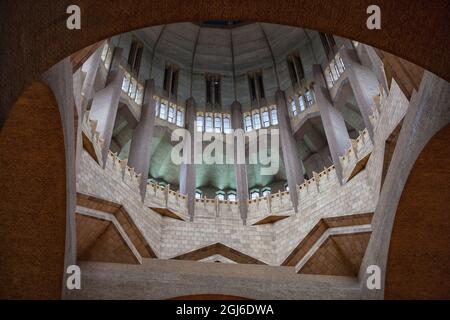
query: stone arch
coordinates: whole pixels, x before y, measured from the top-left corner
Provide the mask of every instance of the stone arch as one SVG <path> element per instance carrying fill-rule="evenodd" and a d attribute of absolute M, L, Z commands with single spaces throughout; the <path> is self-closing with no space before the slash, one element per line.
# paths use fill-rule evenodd
<path fill-rule="evenodd" d="M 0 83 L 3 92 L 0 104 L 0 187 L 2 191 L 0 240 L 0 256 L 8 257 L 8 263 L 0 263 L 1 297 L 24 298 L 61 298 L 67 217 L 60 212 L 66 212 L 69 200 L 66 191 L 66 177 L 74 179 L 74 174 L 66 171 L 70 137 L 64 138 L 64 123 L 61 118 L 55 98 L 49 88 L 41 82 L 32 82 L 62 58 L 105 38 L 117 34 L 147 26 L 181 21 L 204 20 L 217 18 L 212 12 L 221 12 L 221 19 L 259 20 L 309 28 L 332 33 L 360 41 L 396 54 L 420 65 L 448 79 L 450 75 L 449 60 L 449 51 L 445 37 L 449 32 L 436 32 L 430 39 L 428 31 L 433 32 L 437 25 L 448 28 L 448 1 L 436 1 L 436 5 L 418 4 L 411 6 L 410 1 L 400 0 L 395 3 L 397 9 L 387 13 L 383 30 L 375 32 L 364 30 L 365 19 L 359 20 L 353 17 L 363 15 L 369 2 L 337 4 L 330 9 L 327 1 L 305 2 L 300 10 L 295 10 L 290 3 L 282 4 L 267 0 L 263 0 L 255 4 L 243 0 L 232 4 L 221 1 L 212 1 L 199 5 L 173 0 L 147 3 L 136 0 L 120 3 L 116 6 L 105 7 L 97 1 L 79 0 L 83 15 L 83 31 L 72 32 L 65 29 L 65 2 L 56 2 L 48 0 L 38 5 L 10 2 L 1 6 L 5 16 L 1 23 L 2 30 L 1 41 L 9 54 L 0 53 L 5 62 Z M 398 21 L 395 16 L 398 11 L 403 13 L 404 28 L 392 28 Z M 394 285 L 388 278 L 386 297 L 395 297 Z M 136 18 L 125 20 L 129 15 L 122 15 L 123 11 L 135 7 Z M 17 25 L 17 16 L 29 16 L 28 23 Z M 380 6 L 392 7 L 390 0 L 380 1 Z M 414 40 L 403 35 L 404 29 L 415 35 Z M 425 201 L 421 204 L 426 208 L 433 203 Z M 27 194 L 26 190 L 35 190 L 36 194 Z M 187 6 L 179 11 L 180 3 Z M 415 26 L 415 20 L 424 22 Z M 42 102 L 39 106 L 34 105 L 35 101 Z"/>

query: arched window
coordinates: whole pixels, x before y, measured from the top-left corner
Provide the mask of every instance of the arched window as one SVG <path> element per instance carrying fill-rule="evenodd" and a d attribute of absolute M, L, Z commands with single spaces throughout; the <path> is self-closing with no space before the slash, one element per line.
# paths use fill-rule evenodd
<path fill-rule="evenodd" d="M 271 116 L 271 121 L 272 125 L 276 125 L 278 124 L 278 120 L 276 107 L 272 107 L 271 110 L 270 114 Z"/>
<path fill-rule="evenodd" d="M 168 110 L 168 119 L 167 117 L 168 122 L 173 123 L 175 122 L 176 113 L 176 109 L 171 105 Z"/>
<path fill-rule="evenodd" d="M 159 98 L 154 96 L 155 102 L 155 115 L 158 116 L 159 116 L 160 105 L 160 101 Z"/>
<path fill-rule="evenodd" d="M 215 114 L 214 117 L 214 131 L 217 133 L 221 133 L 222 131 L 222 121 L 221 114 Z"/>
<path fill-rule="evenodd" d="M 250 199 L 256 199 L 260 197 L 260 194 L 259 189 L 252 189 L 250 195 Z"/>
<path fill-rule="evenodd" d="M 143 101 L 144 87 L 140 84 L 138 84 L 136 95 L 135 102 L 139 105 L 141 105 Z"/>
<path fill-rule="evenodd" d="M 235 201 L 237 200 L 236 193 L 234 191 L 230 191 L 229 193 L 228 191 L 227 198 L 230 201 Z"/>
<path fill-rule="evenodd" d="M 137 80 L 133 78 L 131 78 L 130 89 L 129 87 L 128 96 L 133 100 L 134 100 L 136 96 L 137 88 Z"/>
<path fill-rule="evenodd" d="M 229 115 L 224 115 L 223 122 L 224 132 L 226 133 L 230 133 L 231 131 L 231 124 Z"/>
<path fill-rule="evenodd" d="M 177 112 L 177 117 L 176 122 L 177 126 L 182 127 L 183 127 L 184 121 L 184 111 L 182 109 L 178 109 Z"/>
<path fill-rule="evenodd" d="M 167 106 L 167 102 L 162 100 L 160 104 L 160 110 L 159 114 L 160 118 L 166 120 L 167 118 L 167 111 L 168 107 Z"/>
<path fill-rule="evenodd" d="M 131 75 L 127 72 L 125 72 L 125 75 L 123 79 L 122 86 L 122 91 L 125 91 L 123 92 L 128 93 L 129 88 L 131 80 Z"/>
<path fill-rule="evenodd" d="M 246 115 L 244 119 L 245 131 L 252 131 L 253 127 L 252 128 L 252 123 L 251 116 L 250 115 Z"/>
<path fill-rule="evenodd" d="M 289 187 L 288 183 L 285 183 L 284 188 L 285 191 L 289 192 Z"/>
<path fill-rule="evenodd" d="M 205 119 L 205 132 L 211 133 L 212 131 L 213 133 L 213 121 L 211 116 L 209 115 L 207 115 Z"/>
<path fill-rule="evenodd" d="M 334 59 L 337 70 L 337 72 L 339 73 L 339 77 L 345 70 L 345 66 L 341 57 L 340 56 L 339 52 L 335 57 Z"/>
<path fill-rule="evenodd" d="M 197 189 L 195 192 L 195 198 L 197 199 L 201 199 L 203 196 L 203 192 L 201 190 Z"/>
<path fill-rule="evenodd" d="M 262 189 L 262 196 L 265 197 L 270 195 L 271 193 L 271 189 L 270 187 L 266 187 Z"/>
<path fill-rule="evenodd" d="M 270 120 L 269 113 L 267 109 L 264 109 L 261 114 L 263 128 L 264 126 L 265 128 L 270 126 Z"/>
<path fill-rule="evenodd" d="M 222 201 L 225 200 L 225 192 L 221 191 L 217 191 L 216 194 L 217 199 Z"/>
<path fill-rule="evenodd" d="M 313 105 L 314 104 L 314 100 L 312 94 L 310 90 L 307 90 L 305 93 L 305 98 L 306 96 L 307 103 L 309 107 Z"/>
<path fill-rule="evenodd" d="M 291 113 L 292 111 L 293 116 L 296 116 L 298 112 L 297 111 L 297 106 L 295 100 L 296 99 L 294 99 L 290 101 Z"/>
<path fill-rule="evenodd" d="M 256 130 L 261 128 L 261 124 L 260 115 L 258 111 L 257 111 L 253 113 L 253 128 L 256 129 Z"/>
<path fill-rule="evenodd" d="M 198 115 L 197 113 L 196 125 L 197 123 L 197 132 L 203 132 L 204 123 L 204 119 L 203 114 L 199 113 Z"/>
<path fill-rule="evenodd" d="M 305 108 L 305 103 L 304 99 L 302 95 L 301 94 L 298 98 L 298 100 L 300 108 L 300 112 L 301 112 L 305 111 L 306 107 Z"/>

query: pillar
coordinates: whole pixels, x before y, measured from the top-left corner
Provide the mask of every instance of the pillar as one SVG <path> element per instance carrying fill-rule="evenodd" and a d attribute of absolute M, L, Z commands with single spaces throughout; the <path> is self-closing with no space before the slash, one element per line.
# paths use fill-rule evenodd
<path fill-rule="evenodd" d="M 234 148 L 235 170 L 237 194 L 239 205 L 240 214 L 245 226 L 247 220 L 248 212 L 248 207 L 249 193 L 248 188 L 247 167 L 246 163 L 242 164 L 237 163 L 237 151 L 238 145 L 235 143 Z M 238 101 L 234 101 L 231 106 L 231 113 L 232 127 L 234 130 L 241 129 L 243 130 L 243 115 L 241 105 Z"/>
<path fill-rule="evenodd" d="M 286 173 L 289 189 L 290 196 L 295 213 L 298 211 L 298 199 L 297 186 L 303 183 L 304 177 L 303 169 L 298 152 L 295 139 L 292 134 L 292 131 L 288 114 L 288 106 L 286 100 L 285 94 L 282 90 L 278 89 L 275 94 L 279 127 L 280 139 Z"/>
<path fill-rule="evenodd" d="M 82 99 L 81 104 L 81 116 L 84 116 L 85 111 L 89 101 L 92 97 L 94 89 L 94 85 L 101 59 L 101 54 L 103 49 L 103 45 L 101 45 L 88 59 L 81 68 L 82 72 L 86 74 L 84 80 L 81 90 Z"/>
<path fill-rule="evenodd" d="M 373 141 L 373 128 L 369 118 L 373 113 L 373 106 L 374 102 L 373 98 L 379 94 L 379 83 L 375 74 L 367 67 L 362 65 L 354 48 L 350 40 L 347 40 L 340 51 L 340 55 L 344 63 L 349 80 L 351 86 L 364 121 L 365 125 L 369 132 L 371 138 Z"/>
<path fill-rule="evenodd" d="M 337 174 L 340 180 L 342 179 L 342 168 L 340 164 L 339 157 L 345 154 L 346 152 L 351 146 L 350 138 L 342 114 L 333 106 L 323 74 L 322 70 L 320 65 L 313 65 L 314 85 L 316 99 L 326 136 L 333 163 L 335 165 Z"/>
<path fill-rule="evenodd" d="M 182 164 L 180 167 L 180 193 L 187 195 L 188 203 L 188 213 L 192 222 L 194 218 L 195 202 L 196 171 L 195 169 L 194 158 L 194 134 L 196 129 L 195 124 L 195 101 L 192 97 L 187 100 L 186 105 L 186 111 L 185 115 L 186 123 L 186 128 L 189 133 L 191 142 L 190 146 L 191 148 L 191 160 L 189 164 Z"/>
<path fill-rule="evenodd" d="M 98 122 L 96 130 L 100 133 L 100 137 L 103 139 L 102 154 L 103 166 L 105 166 L 108 153 L 110 146 L 114 126 L 121 94 L 121 90 L 124 74 L 124 69 L 121 68 L 122 56 L 122 48 L 117 47 L 115 50 L 105 87 L 101 90 L 95 93 L 92 104 L 90 114 L 90 119 Z"/>
<path fill-rule="evenodd" d="M 141 175 L 141 179 L 140 188 L 142 199 L 145 198 L 151 153 L 151 142 L 152 140 L 155 122 L 155 100 L 153 99 L 154 89 L 154 79 L 146 80 L 145 86 L 144 99 L 141 110 L 141 116 L 139 122 L 133 132 L 130 147 L 128 165 L 136 170 L 136 172 Z"/>
<path fill-rule="evenodd" d="M 78 71 L 74 75 L 74 95 L 77 114 L 77 142 L 76 151 L 77 167 L 81 162 L 81 153 L 83 148 L 82 127 L 85 114 L 89 100 L 91 99 L 94 92 L 94 85 L 101 59 L 101 55 L 103 48 L 102 44 L 86 61 Z M 81 72 L 85 73 L 84 81 L 81 83 Z"/>
<path fill-rule="evenodd" d="M 372 71 L 376 76 L 378 81 L 382 86 L 386 94 L 390 91 L 389 90 L 387 79 L 386 76 L 384 69 L 384 65 L 380 57 L 377 53 L 375 49 L 375 48 L 372 47 L 364 44 L 360 44 L 365 51 L 367 55 L 369 64 Z"/>

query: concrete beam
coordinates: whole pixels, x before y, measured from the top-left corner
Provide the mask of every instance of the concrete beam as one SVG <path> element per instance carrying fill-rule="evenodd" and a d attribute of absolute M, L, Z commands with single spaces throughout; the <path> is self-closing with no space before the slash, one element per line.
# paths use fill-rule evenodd
<path fill-rule="evenodd" d="M 239 208 L 242 220 L 245 226 L 248 213 L 248 208 L 249 192 L 248 187 L 247 164 L 238 164 L 237 161 L 237 146 L 235 143 L 234 154 L 234 158 L 236 162 L 235 166 L 235 170 L 237 191 L 237 195 L 239 202 Z M 231 106 L 231 110 L 232 126 L 234 130 L 239 129 L 243 129 L 243 119 L 242 106 L 238 101 L 234 101 Z"/>
<path fill-rule="evenodd" d="M 194 134 L 196 129 L 195 122 L 196 117 L 195 114 L 195 101 L 192 97 L 187 100 L 186 105 L 186 112 L 185 116 L 186 122 L 186 128 L 189 132 L 191 140 L 191 158 L 190 164 L 181 164 L 180 169 L 180 174 L 179 185 L 180 193 L 187 195 L 188 203 L 188 213 L 192 222 L 194 220 L 195 202 L 196 173 L 194 161 Z"/>
<path fill-rule="evenodd" d="M 290 196 L 295 213 L 298 211 L 298 199 L 297 186 L 303 183 L 304 179 L 304 175 L 300 159 L 297 148 L 295 139 L 292 135 L 292 130 L 290 125 L 290 121 L 288 113 L 288 107 L 286 101 L 285 93 L 281 90 L 277 90 L 275 96 L 279 126 L 280 137 L 284 163 L 290 192 Z"/>
<path fill-rule="evenodd" d="M 316 100 L 321 116 L 330 151 L 339 179 L 342 177 L 342 168 L 340 164 L 339 157 L 345 154 L 346 152 L 351 146 L 350 138 L 342 115 L 332 104 L 327 86 L 322 71 L 321 66 L 316 64 L 313 67 L 315 94 L 316 92 Z"/>
<path fill-rule="evenodd" d="M 124 70 L 120 67 L 122 63 L 122 55 L 123 49 L 118 47 L 115 50 L 109 73 L 107 79 L 105 88 L 97 92 L 94 96 L 91 108 L 90 115 L 91 120 L 97 121 L 97 126 L 96 130 L 100 133 L 100 137 L 104 140 L 102 148 L 103 166 L 105 166 L 108 152 L 110 145 L 114 126 L 118 108 L 121 93 L 121 89 L 124 75 Z"/>
<path fill-rule="evenodd" d="M 373 106 L 374 102 L 373 98 L 379 94 L 379 83 L 377 78 L 371 69 L 361 64 L 357 54 L 350 40 L 346 40 L 344 46 L 339 52 L 345 66 L 348 77 L 361 113 L 364 120 L 365 125 L 369 132 L 371 138 L 373 141 L 373 128 L 369 118 L 373 113 Z"/>

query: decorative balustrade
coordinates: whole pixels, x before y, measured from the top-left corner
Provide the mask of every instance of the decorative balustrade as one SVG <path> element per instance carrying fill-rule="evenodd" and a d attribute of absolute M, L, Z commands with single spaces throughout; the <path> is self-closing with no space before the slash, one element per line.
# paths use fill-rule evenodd
<path fill-rule="evenodd" d="M 179 192 L 170 189 L 170 185 L 164 186 L 159 185 L 155 183 L 149 182 L 147 183 L 146 196 L 144 202 L 145 205 L 154 209 L 157 210 L 161 209 L 170 211 L 172 213 L 183 220 L 188 221 L 188 216 L 187 197 Z"/>
<path fill-rule="evenodd" d="M 127 165 L 127 159 L 123 159 L 123 160 L 118 157 L 117 153 L 113 153 L 112 151 L 108 151 L 108 155 L 106 164 L 105 169 L 110 171 L 111 177 L 116 180 L 121 181 L 131 188 L 133 190 L 139 193 L 139 189 L 141 174 L 137 174 L 134 169 Z"/>
<path fill-rule="evenodd" d="M 373 149 L 373 145 L 371 140 L 367 129 L 364 129 L 356 139 L 351 139 L 351 146 L 344 155 L 339 157 L 339 160 L 342 167 L 342 175 L 344 182 L 350 177 L 356 166 L 360 161 L 367 161 L 369 156 Z"/>
<path fill-rule="evenodd" d="M 309 206 L 316 200 L 316 196 L 322 192 L 329 190 L 334 190 L 339 183 L 334 164 L 319 173 L 313 172 L 313 178 L 304 181 L 298 188 L 299 203 L 303 207 Z"/>
<path fill-rule="evenodd" d="M 372 111 L 372 115 L 369 116 L 369 120 L 371 123 L 374 129 L 376 128 L 379 123 L 379 117 L 380 119 L 382 104 L 383 106 L 386 101 L 387 97 L 383 87 L 380 84 L 379 91 L 379 95 L 373 97 Z"/>
<path fill-rule="evenodd" d="M 275 220 L 278 218 L 284 218 L 289 216 L 294 213 L 292 205 L 290 198 L 289 192 L 285 191 L 279 191 L 279 192 L 267 195 L 267 196 L 254 199 L 248 201 L 248 222 L 250 225 L 259 223 L 263 221 L 268 219 Z"/>
<path fill-rule="evenodd" d="M 82 130 L 87 137 L 88 137 L 91 142 L 95 143 L 94 146 L 99 146 L 103 145 L 104 139 L 100 138 L 100 134 L 97 130 L 96 132 L 97 125 L 97 121 L 93 120 L 90 120 L 89 115 L 89 111 L 87 111 L 84 116 L 84 118 L 82 124 Z"/>

